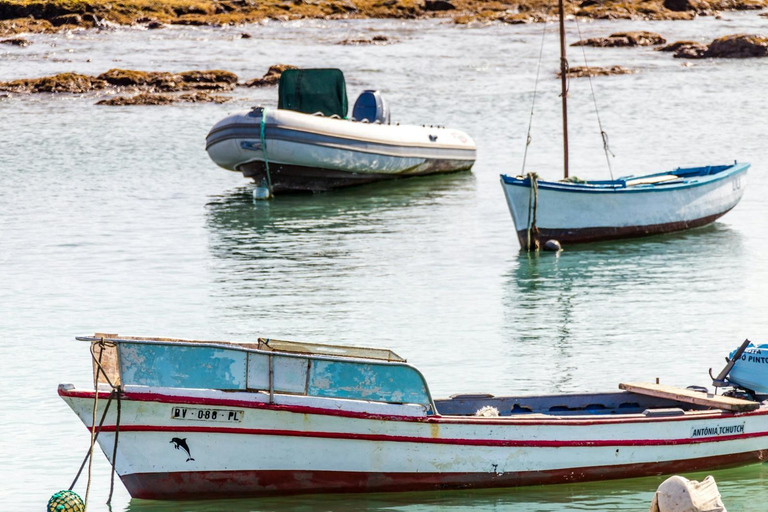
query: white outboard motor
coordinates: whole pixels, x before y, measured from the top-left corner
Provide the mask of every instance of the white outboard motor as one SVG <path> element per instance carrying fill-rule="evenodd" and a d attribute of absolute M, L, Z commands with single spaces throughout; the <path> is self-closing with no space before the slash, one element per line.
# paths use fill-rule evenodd
<path fill-rule="evenodd" d="M 388 104 L 384 99 L 379 91 L 375 90 L 364 90 L 357 99 L 354 105 L 352 116 L 353 120 L 361 122 L 388 124 L 390 123 L 390 113 Z"/>

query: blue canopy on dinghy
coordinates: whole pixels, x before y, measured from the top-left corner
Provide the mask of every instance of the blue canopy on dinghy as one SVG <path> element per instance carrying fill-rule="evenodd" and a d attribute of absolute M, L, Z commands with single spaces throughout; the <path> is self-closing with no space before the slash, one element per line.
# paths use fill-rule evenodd
<path fill-rule="evenodd" d="M 336 115 L 342 118 L 347 118 L 348 104 L 344 75 L 341 70 L 330 68 L 326 69 L 320 68 L 318 69 L 289 69 L 284 71 L 280 77 L 279 88 L 278 109 L 288 110 L 310 114 L 321 113 L 326 116 Z"/>

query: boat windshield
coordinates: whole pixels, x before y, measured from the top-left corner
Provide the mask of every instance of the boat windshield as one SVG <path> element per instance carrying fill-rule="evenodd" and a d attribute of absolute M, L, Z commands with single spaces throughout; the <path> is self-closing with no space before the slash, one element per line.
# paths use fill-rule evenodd
<path fill-rule="evenodd" d="M 337 116 L 341 118 L 347 118 L 348 103 L 344 75 L 339 69 L 332 69 L 290 69 L 283 72 L 280 79 L 279 86 L 278 109 L 288 110 L 310 114 L 321 113 L 326 116 Z"/>

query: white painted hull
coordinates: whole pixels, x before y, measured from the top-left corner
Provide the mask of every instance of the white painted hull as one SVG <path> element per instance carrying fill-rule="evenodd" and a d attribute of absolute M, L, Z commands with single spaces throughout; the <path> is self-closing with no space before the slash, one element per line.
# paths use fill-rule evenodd
<path fill-rule="evenodd" d="M 663 233 L 701 226 L 712 222 L 736 206 L 742 197 L 746 186 L 748 165 L 744 164 L 718 176 L 655 185 L 609 188 L 605 186 L 590 187 L 550 182 L 539 182 L 538 198 L 532 194 L 529 182 L 502 177 L 502 186 L 521 244 L 525 246 L 528 230 L 533 224 L 533 203 L 536 203 L 536 226 L 540 233 L 540 240 L 557 239 L 563 242 L 577 243 Z"/>
<path fill-rule="evenodd" d="M 641 414 L 567 416 L 532 415 L 496 418 L 457 416 L 427 416 L 424 407 L 275 394 L 275 404 L 269 404 L 269 394 L 259 393 L 154 389 L 138 386 L 127 389 L 123 400 L 116 469 L 133 497 L 174 499 L 314 492 L 392 491 L 470 487 L 490 487 L 595 480 L 710 469 L 760 461 L 768 457 L 768 408 L 740 414 L 711 411 L 686 412 L 682 417 L 647 417 Z M 172 419 L 173 409 L 187 407 L 241 412 L 240 421 L 226 422 Z M 63 387 L 59 392 L 86 425 L 90 425 L 94 394 Z M 113 451 L 115 417 L 112 406 L 98 441 L 109 459 Z M 173 439 L 185 439 L 189 452 L 174 448 Z M 107 402 L 103 393 L 100 408 Z"/>

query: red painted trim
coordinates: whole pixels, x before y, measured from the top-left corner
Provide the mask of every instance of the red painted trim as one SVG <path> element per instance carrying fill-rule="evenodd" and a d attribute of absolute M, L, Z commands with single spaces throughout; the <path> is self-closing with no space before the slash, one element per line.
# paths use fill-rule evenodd
<path fill-rule="evenodd" d="M 219 398 L 196 397 L 155 393 L 145 393 L 129 392 L 122 395 L 123 400 L 177 404 L 234 407 L 269 410 L 305 414 L 311 414 L 373 420 L 446 424 L 489 425 L 514 425 L 525 426 L 548 425 L 587 426 L 615 424 L 627 424 L 720 419 L 728 419 L 736 417 L 767 415 L 768 409 L 739 413 L 733 413 L 714 409 L 711 414 L 701 414 L 693 418 L 684 416 L 664 417 L 622 418 L 610 417 L 585 420 L 557 419 L 550 420 L 515 418 L 508 416 L 495 419 L 470 416 L 444 416 L 436 415 L 423 417 L 377 414 L 329 409 L 307 406 L 272 404 L 243 400 Z M 94 400 L 94 391 L 59 390 L 59 396 Z M 109 393 L 99 392 L 99 399 L 109 399 Z"/>
<path fill-rule="evenodd" d="M 419 436 L 407 436 L 342 432 L 322 432 L 270 429 L 254 429 L 234 427 L 221 427 L 174 425 L 153 426 L 149 425 L 120 425 L 120 432 L 175 432 L 240 435 L 256 435 L 290 437 L 302 437 L 332 439 L 359 440 L 378 442 L 387 442 L 473 446 L 557 448 L 564 447 L 661 446 L 700 444 L 768 437 L 768 432 L 690 439 L 680 439 L 578 440 L 569 441 L 559 440 L 509 440 L 454 438 L 435 438 Z M 115 431 L 115 425 L 104 425 L 102 431 L 107 432 Z"/>
<path fill-rule="evenodd" d="M 715 470 L 768 460 L 768 450 L 676 461 L 560 469 L 555 470 L 497 473 L 491 471 L 479 473 L 386 473 L 329 471 L 283 470 L 198 471 L 166 473 L 137 473 L 120 476 L 132 497 L 147 499 L 195 499 L 236 498 L 317 493 L 401 492 L 412 491 L 505 487 L 594 481 Z"/>

